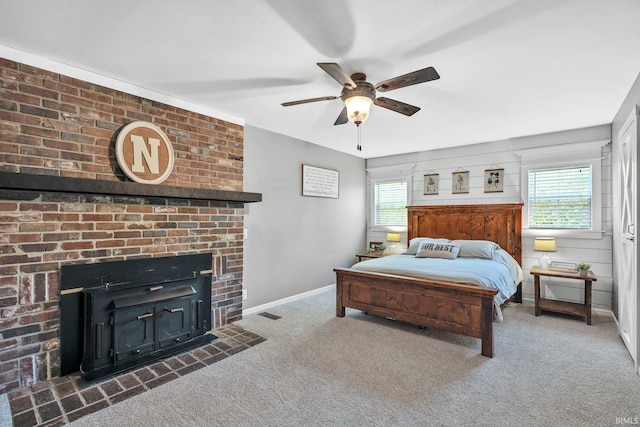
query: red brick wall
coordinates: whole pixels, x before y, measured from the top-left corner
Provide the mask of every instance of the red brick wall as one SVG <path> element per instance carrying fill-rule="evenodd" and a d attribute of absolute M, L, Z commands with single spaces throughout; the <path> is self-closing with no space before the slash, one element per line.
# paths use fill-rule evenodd
<path fill-rule="evenodd" d="M 58 275 L 61 265 L 72 263 L 102 262 L 145 257 L 171 256 L 187 253 L 212 253 L 214 266 L 213 301 L 214 328 L 241 317 L 243 209 L 241 205 L 195 200 L 16 191 L 0 189 L 0 393 L 32 385 L 36 382 L 59 376 L 59 296 Z M 243 173 L 243 126 L 177 108 L 33 67 L 0 58 L 0 171 L 104 180 L 127 180 L 115 161 L 114 143 L 117 130 L 131 121 L 142 120 L 154 123 L 167 134 L 173 146 L 176 158 L 173 173 L 162 185 L 242 191 Z"/>

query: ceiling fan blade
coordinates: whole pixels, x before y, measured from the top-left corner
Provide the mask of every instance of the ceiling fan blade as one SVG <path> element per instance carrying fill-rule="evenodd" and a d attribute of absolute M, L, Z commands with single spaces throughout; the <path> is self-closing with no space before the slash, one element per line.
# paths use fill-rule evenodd
<path fill-rule="evenodd" d="M 317 63 L 318 67 L 319 66 L 332 77 L 343 86 L 354 90 L 357 86 L 355 82 L 351 78 L 337 63 Z"/>
<path fill-rule="evenodd" d="M 436 70 L 432 67 L 428 67 L 417 71 L 383 81 L 377 84 L 375 88 L 378 91 L 385 92 L 408 86 L 439 79 L 440 77 Z"/>
<path fill-rule="evenodd" d="M 333 100 L 339 98 L 336 96 L 328 96 L 324 97 L 321 97 L 308 99 L 293 101 L 282 103 L 281 105 L 285 107 L 314 102 L 329 100 Z"/>
<path fill-rule="evenodd" d="M 347 109 L 345 106 L 342 111 L 336 120 L 334 124 L 335 125 L 339 125 L 344 124 L 348 122 Z"/>
<path fill-rule="evenodd" d="M 420 110 L 420 108 L 415 106 L 391 99 L 383 97 L 378 98 L 374 101 L 375 105 L 403 114 L 407 116 L 411 116 Z"/>

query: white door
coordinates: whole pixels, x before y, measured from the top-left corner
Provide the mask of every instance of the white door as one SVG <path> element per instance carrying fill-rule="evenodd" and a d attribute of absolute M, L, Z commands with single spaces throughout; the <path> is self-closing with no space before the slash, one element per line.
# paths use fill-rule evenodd
<path fill-rule="evenodd" d="M 618 211 L 614 217 L 619 222 L 615 233 L 617 254 L 616 258 L 618 301 L 618 324 L 619 332 L 634 361 L 636 373 L 638 370 L 638 325 L 639 291 L 638 284 L 637 233 L 637 190 L 638 186 L 637 165 L 638 123 L 638 110 L 636 106 L 632 113 L 625 123 L 619 134 L 618 143 L 618 157 L 617 162 L 618 170 L 617 179 Z"/>

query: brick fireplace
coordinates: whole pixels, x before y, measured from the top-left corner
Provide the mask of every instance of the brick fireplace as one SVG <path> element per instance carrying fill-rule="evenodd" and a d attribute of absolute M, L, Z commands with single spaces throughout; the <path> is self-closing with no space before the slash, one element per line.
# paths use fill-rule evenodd
<path fill-rule="evenodd" d="M 244 203 L 261 199 L 254 193 L 243 193 L 243 126 L 174 107 L 23 64 L 0 58 L 0 394 L 60 376 L 60 343 L 59 276 L 61 267 L 65 265 L 206 253 L 212 256 L 212 327 L 216 328 L 241 318 L 242 309 L 243 235 Z M 136 119 L 153 123 L 167 133 L 175 152 L 174 172 L 160 186 L 131 185 L 115 161 L 114 141 L 119 129 Z"/>

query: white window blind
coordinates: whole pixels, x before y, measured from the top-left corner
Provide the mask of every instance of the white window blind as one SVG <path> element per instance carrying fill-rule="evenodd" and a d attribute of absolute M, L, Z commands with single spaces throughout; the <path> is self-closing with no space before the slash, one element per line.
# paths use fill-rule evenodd
<path fill-rule="evenodd" d="M 374 194 L 374 225 L 398 225 L 407 226 L 407 180 L 394 180 L 392 181 L 379 181 L 375 183 Z"/>
<path fill-rule="evenodd" d="M 592 171 L 590 165 L 559 168 L 552 168 L 535 170 L 530 169 L 528 173 L 528 214 L 529 228 L 578 229 L 592 229 Z"/>

